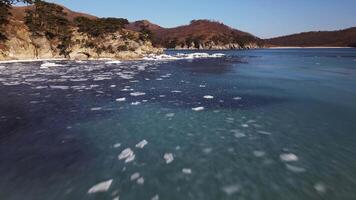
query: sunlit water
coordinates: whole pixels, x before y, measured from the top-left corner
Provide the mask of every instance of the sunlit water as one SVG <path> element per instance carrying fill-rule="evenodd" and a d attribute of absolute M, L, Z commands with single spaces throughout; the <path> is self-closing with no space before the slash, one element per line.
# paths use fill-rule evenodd
<path fill-rule="evenodd" d="M 76 200 L 80 199 L 117 200 L 216 200 L 224 199 L 259 200 L 306 200 L 323 199 L 352 200 L 356 198 L 356 50 L 350 49 L 264 50 L 209 52 L 227 54 L 223 57 L 158 61 L 136 61 L 109 64 L 104 61 L 76 62 L 53 61 L 51 65 L 40 62 L 0 64 L 0 72 L 0 200 Z M 178 52 L 166 52 L 173 55 Z"/>

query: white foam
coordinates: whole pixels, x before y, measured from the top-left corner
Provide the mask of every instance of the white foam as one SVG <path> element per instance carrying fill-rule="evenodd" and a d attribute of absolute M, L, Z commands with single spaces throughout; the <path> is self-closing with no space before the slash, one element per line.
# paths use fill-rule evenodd
<path fill-rule="evenodd" d="M 109 190 L 113 181 L 113 179 L 110 179 L 110 180 L 102 182 L 99 183 L 91 187 L 88 191 L 89 194 L 92 194 L 100 192 L 105 192 Z"/>
<path fill-rule="evenodd" d="M 164 158 L 166 162 L 166 164 L 169 164 L 173 162 L 174 158 L 172 153 L 165 153 L 164 156 Z"/>
<path fill-rule="evenodd" d="M 223 187 L 222 190 L 228 195 L 232 195 L 240 191 L 240 186 L 236 184 L 237 185 L 231 185 Z"/>
<path fill-rule="evenodd" d="M 205 109 L 204 107 L 196 107 L 191 109 L 194 111 L 201 111 Z"/>
<path fill-rule="evenodd" d="M 243 98 L 239 97 L 234 97 L 233 100 L 241 100 Z"/>
<path fill-rule="evenodd" d="M 141 148 L 141 149 L 145 147 L 148 143 L 146 140 L 142 140 L 142 141 L 137 144 L 136 143 L 136 148 Z"/>
<path fill-rule="evenodd" d="M 314 188 L 317 192 L 321 193 L 325 193 L 327 190 L 327 189 L 324 183 L 318 182 L 320 183 L 316 183 L 314 186 Z"/>
<path fill-rule="evenodd" d="M 165 115 L 167 118 L 171 118 L 175 116 L 175 113 L 169 113 Z"/>
<path fill-rule="evenodd" d="M 217 53 L 213 54 L 203 53 L 191 53 L 189 54 L 179 53 L 175 55 L 165 55 L 167 54 L 155 55 L 154 54 L 148 55 L 149 56 L 143 58 L 143 60 L 155 61 L 160 60 L 166 61 L 173 60 L 185 60 L 185 59 L 189 60 L 193 59 L 210 58 L 220 58 L 225 57 L 225 54 Z"/>
<path fill-rule="evenodd" d="M 265 131 L 256 131 L 259 133 L 263 135 L 272 135 L 272 133 Z"/>
<path fill-rule="evenodd" d="M 0 66 L 0 70 L 3 69 L 5 69 L 5 66 Z"/>
<path fill-rule="evenodd" d="M 130 104 L 136 106 L 141 104 L 141 102 L 137 102 L 139 101 L 135 102 L 133 102 Z"/>
<path fill-rule="evenodd" d="M 63 86 L 55 85 L 57 86 L 53 85 L 49 87 L 52 89 L 58 89 L 65 90 L 69 89 L 69 86 Z"/>
<path fill-rule="evenodd" d="M 103 109 L 100 107 L 95 107 L 90 109 L 92 111 L 99 111 Z"/>
<path fill-rule="evenodd" d="M 152 200 L 159 200 L 159 195 L 158 194 L 156 195 L 155 196 L 150 199 Z"/>
<path fill-rule="evenodd" d="M 281 160 L 287 162 L 293 162 L 298 161 L 298 157 L 294 154 L 290 153 L 286 154 L 281 154 L 280 157 Z"/>
<path fill-rule="evenodd" d="M 253 151 L 254 156 L 257 157 L 263 157 L 267 154 L 263 151 Z"/>

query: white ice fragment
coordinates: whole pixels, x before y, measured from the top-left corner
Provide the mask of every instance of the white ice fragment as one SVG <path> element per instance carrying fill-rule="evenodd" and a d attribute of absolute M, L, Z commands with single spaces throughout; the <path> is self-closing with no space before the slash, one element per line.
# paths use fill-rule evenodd
<path fill-rule="evenodd" d="M 241 100 L 243 98 L 239 97 L 234 97 L 233 100 Z"/>
<path fill-rule="evenodd" d="M 139 105 L 142 103 L 137 101 L 136 102 L 132 102 L 131 105 L 136 105 L 134 106 Z"/>
<path fill-rule="evenodd" d="M 109 61 L 104 64 L 120 64 L 122 62 L 120 61 L 116 61 L 118 60 L 114 61 Z"/>
<path fill-rule="evenodd" d="M 126 157 L 125 163 L 127 163 L 132 162 L 135 158 L 135 154 L 130 155 L 127 159 Z"/>
<path fill-rule="evenodd" d="M 117 143 L 113 145 L 114 148 L 118 148 L 122 145 L 119 143 Z"/>
<path fill-rule="evenodd" d="M 142 96 L 146 94 L 147 93 L 139 92 L 134 92 L 129 94 L 132 96 Z"/>
<path fill-rule="evenodd" d="M 175 116 L 175 113 L 169 113 L 165 115 L 167 118 L 171 118 Z"/>
<path fill-rule="evenodd" d="M 124 149 L 119 155 L 118 158 L 120 160 L 126 159 L 135 154 L 134 153 L 130 148 L 129 148 Z"/>
<path fill-rule="evenodd" d="M 39 68 L 44 69 L 46 69 L 52 67 L 61 66 L 65 66 L 63 65 L 49 62 L 46 62 L 40 65 L 42 66 Z"/>
<path fill-rule="evenodd" d="M 150 199 L 152 200 L 159 200 L 159 195 L 155 195 L 155 196 Z"/>
<path fill-rule="evenodd" d="M 101 182 L 91 187 L 88 191 L 89 194 L 92 194 L 100 192 L 104 192 L 108 191 L 113 181 L 113 179 L 107 181 Z"/>
<path fill-rule="evenodd" d="M 182 171 L 184 174 L 192 174 L 192 170 L 188 168 L 183 168 Z"/>
<path fill-rule="evenodd" d="M 246 134 L 242 132 L 239 130 L 234 129 L 234 130 L 229 131 L 235 134 L 233 135 L 237 138 L 241 138 L 246 137 Z"/>
<path fill-rule="evenodd" d="M 263 135 L 272 135 L 272 133 L 265 131 L 256 131 L 259 133 Z"/>
<path fill-rule="evenodd" d="M 240 186 L 238 185 L 228 185 L 230 186 L 226 186 L 221 189 L 228 195 L 232 195 L 240 191 Z"/>
<path fill-rule="evenodd" d="M 248 128 L 250 126 L 247 124 L 242 124 L 241 126 L 244 128 Z"/>
<path fill-rule="evenodd" d="M 136 148 L 141 148 L 141 149 L 145 147 L 148 143 L 146 140 L 142 140 L 142 141 L 137 144 L 136 143 Z"/>
<path fill-rule="evenodd" d="M 214 96 L 208 95 L 204 96 L 205 99 L 214 99 Z"/>
<path fill-rule="evenodd" d="M 124 97 L 122 98 L 117 98 L 116 101 L 118 102 L 122 102 L 126 101 L 126 98 Z"/>
<path fill-rule="evenodd" d="M 286 154 L 281 154 L 280 157 L 281 160 L 287 162 L 293 162 L 298 161 L 298 157 L 294 154 L 290 153 Z"/>
<path fill-rule="evenodd" d="M 320 183 L 316 183 L 314 186 L 314 189 L 318 192 L 322 194 L 326 192 L 327 191 L 326 187 L 324 183 L 318 182 Z"/>
<path fill-rule="evenodd" d="M 95 107 L 90 109 L 92 111 L 99 111 L 103 109 L 100 107 Z"/>
<path fill-rule="evenodd" d="M 132 174 L 130 178 L 131 181 L 138 180 L 136 179 L 140 178 L 140 173 L 136 172 L 137 173 Z"/>
<path fill-rule="evenodd" d="M 141 177 L 137 180 L 137 184 L 142 185 L 144 184 L 144 179 L 145 178 Z"/>
<path fill-rule="evenodd" d="M 191 109 L 194 111 L 201 111 L 205 109 L 204 107 L 196 107 Z"/>
<path fill-rule="evenodd" d="M 288 164 L 286 164 L 286 168 L 291 171 L 297 173 L 302 173 L 306 171 L 304 168 Z"/>
<path fill-rule="evenodd" d="M 174 158 L 172 153 L 165 153 L 164 156 L 164 158 L 166 162 L 166 164 L 169 164 L 173 162 Z"/>

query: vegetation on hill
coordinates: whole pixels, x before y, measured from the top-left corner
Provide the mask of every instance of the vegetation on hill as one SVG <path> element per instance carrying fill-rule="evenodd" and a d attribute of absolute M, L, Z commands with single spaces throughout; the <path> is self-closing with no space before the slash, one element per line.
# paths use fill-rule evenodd
<path fill-rule="evenodd" d="M 356 47 L 356 28 L 351 28 L 337 31 L 328 31 L 308 32 L 286 36 L 269 39 L 265 41 L 268 45 L 273 46 L 279 46 L 312 47 L 319 47 L 317 46 L 324 47 Z"/>

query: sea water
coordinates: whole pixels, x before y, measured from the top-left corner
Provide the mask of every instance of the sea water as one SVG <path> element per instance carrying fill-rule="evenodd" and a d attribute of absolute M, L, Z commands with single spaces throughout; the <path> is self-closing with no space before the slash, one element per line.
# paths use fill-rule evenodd
<path fill-rule="evenodd" d="M 226 199 L 301 200 L 327 199 L 349 200 L 356 199 L 356 49 L 284 49 L 277 50 L 222 51 L 201 53 L 186 51 L 168 51 L 166 56 L 149 56 L 141 61 L 59 61 L 2 63 L 0 70 L 0 200 L 50 200 L 107 199 L 118 200 L 215 200 Z"/>

